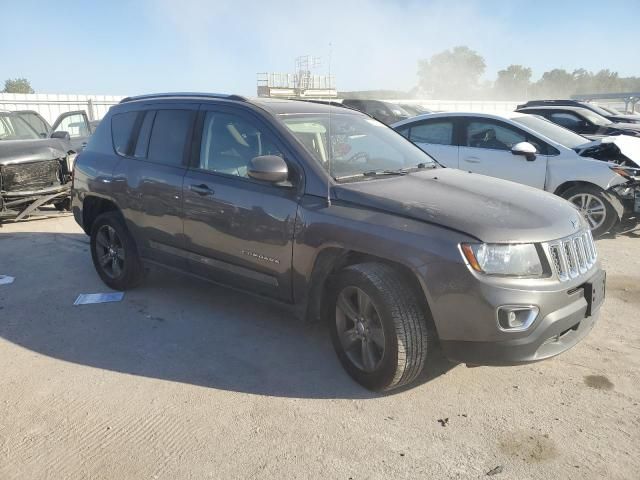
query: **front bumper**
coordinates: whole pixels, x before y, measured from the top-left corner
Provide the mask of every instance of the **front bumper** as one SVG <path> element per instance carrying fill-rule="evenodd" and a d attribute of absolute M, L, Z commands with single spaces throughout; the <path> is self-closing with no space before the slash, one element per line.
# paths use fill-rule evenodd
<path fill-rule="evenodd" d="M 599 308 L 593 301 L 591 285 L 602 285 L 602 272 L 598 262 L 584 275 L 562 282 L 553 278 L 530 280 L 488 278 L 470 273 L 466 266 L 449 263 L 430 266 L 428 276 L 431 280 L 430 285 L 438 285 L 439 289 L 430 289 L 428 293 L 430 308 L 444 355 L 452 361 L 476 365 L 513 365 L 538 361 L 560 354 L 580 342 L 589 332 L 597 321 Z M 538 316 L 528 329 L 521 331 L 507 331 L 499 329 L 497 309 L 506 305 L 536 306 L 539 310 Z M 604 298 L 604 291 L 597 297 Z"/>
<path fill-rule="evenodd" d="M 527 337 L 508 340 L 484 342 L 454 341 L 441 341 L 442 348 L 446 357 L 453 361 L 475 365 L 492 365 L 496 366 L 515 365 L 543 360 L 562 353 L 577 344 L 590 332 L 597 320 L 599 313 L 597 312 L 590 316 L 586 316 L 587 306 L 587 301 L 582 298 L 546 316 Z"/>

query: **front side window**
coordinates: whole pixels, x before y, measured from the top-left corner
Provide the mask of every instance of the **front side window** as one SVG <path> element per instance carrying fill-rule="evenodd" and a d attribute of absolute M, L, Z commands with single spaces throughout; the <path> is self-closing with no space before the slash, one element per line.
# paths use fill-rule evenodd
<path fill-rule="evenodd" d="M 549 118 L 554 122 L 562 126 L 567 128 L 574 129 L 578 128 L 582 122 L 580 118 L 573 114 L 569 113 L 557 112 L 559 113 L 552 113 Z"/>
<path fill-rule="evenodd" d="M 66 116 L 62 118 L 59 124 L 56 128 L 56 131 L 64 131 L 68 132 L 71 138 L 86 137 L 90 135 L 87 122 L 84 115 L 80 113 Z"/>
<path fill-rule="evenodd" d="M 411 127 L 409 137 L 410 140 L 415 143 L 420 143 L 446 145 L 453 145 L 453 123 L 450 121 L 439 121 L 420 124 Z"/>
<path fill-rule="evenodd" d="M 525 135 L 519 132 L 492 122 L 477 121 L 473 121 L 468 124 L 466 139 L 466 144 L 468 147 L 501 150 L 510 150 L 515 144 L 527 141 Z"/>
<path fill-rule="evenodd" d="M 153 162 L 167 165 L 178 166 L 182 165 L 189 133 L 193 117 L 193 112 L 189 110 L 160 110 L 156 112 L 148 148 L 148 159 Z"/>
<path fill-rule="evenodd" d="M 237 115 L 217 112 L 208 112 L 204 121 L 200 155 L 200 168 L 205 170 L 248 178 L 248 170 L 250 162 L 254 157 L 266 155 L 274 155 L 283 156 L 271 137 L 251 122 Z"/>
<path fill-rule="evenodd" d="M 433 159 L 427 154 L 397 133 L 376 120 L 359 115 L 340 113 L 324 114 L 282 114 L 281 118 L 286 126 L 322 166 L 337 180 L 345 180 L 351 177 L 367 177 L 369 172 L 409 169 L 421 165 L 436 165 Z"/>

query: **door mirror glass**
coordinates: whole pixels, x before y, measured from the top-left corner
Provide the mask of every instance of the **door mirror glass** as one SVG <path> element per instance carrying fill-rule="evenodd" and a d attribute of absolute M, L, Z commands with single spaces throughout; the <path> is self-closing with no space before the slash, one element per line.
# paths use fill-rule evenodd
<path fill-rule="evenodd" d="M 51 138 L 54 138 L 61 139 L 69 141 L 70 140 L 70 136 L 69 132 L 65 131 L 56 131 L 51 134 Z"/>
<path fill-rule="evenodd" d="M 248 170 L 248 176 L 253 179 L 273 183 L 278 183 L 286 181 L 288 178 L 288 166 L 282 157 L 274 155 L 264 155 L 262 156 L 258 156 L 251 159 Z"/>
<path fill-rule="evenodd" d="M 524 156 L 529 162 L 535 160 L 537 151 L 535 147 L 531 143 L 527 142 L 519 142 L 513 146 L 511 150 L 512 154 Z"/>

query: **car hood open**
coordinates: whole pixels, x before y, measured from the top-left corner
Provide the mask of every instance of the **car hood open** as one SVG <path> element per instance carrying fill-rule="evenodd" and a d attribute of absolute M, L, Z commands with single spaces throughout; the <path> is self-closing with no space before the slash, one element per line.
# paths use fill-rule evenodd
<path fill-rule="evenodd" d="M 66 156 L 68 150 L 62 141 L 57 139 L 40 139 L 36 140 L 4 140 L 0 141 L 0 165 L 20 163 L 58 159 Z"/>
<path fill-rule="evenodd" d="M 353 183 L 341 184 L 335 187 L 336 196 L 341 200 L 439 225 L 465 233 L 487 243 L 524 242 L 543 242 L 571 235 L 584 225 L 578 211 L 568 202 L 544 191 L 516 183 L 453 169 L 440 168 L 394 177 L 389 177 Z"/>
<path fill-rule="evenodd" d="M 640 168 L 640 138 L 623 135 L 617 136 L 609 136 L 580 145 L 573 149 L 581 156 L 595 158 L 599 160 L 611 161 L 620 164 L 631 167 Z"/>

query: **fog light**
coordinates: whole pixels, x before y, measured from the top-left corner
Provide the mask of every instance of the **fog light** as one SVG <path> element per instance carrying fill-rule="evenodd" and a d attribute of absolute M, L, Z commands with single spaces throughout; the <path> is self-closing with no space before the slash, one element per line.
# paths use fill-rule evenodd
<path fill-rule="evenodd" d="M 535 306 L 502 306 L 497 309 L 498 326 L 500 330 L 507 331 L 523 331 L 529 328 L 535 320 L 539 312 L 539 308 Z"/>

